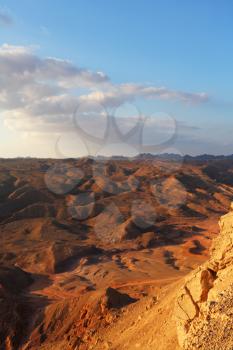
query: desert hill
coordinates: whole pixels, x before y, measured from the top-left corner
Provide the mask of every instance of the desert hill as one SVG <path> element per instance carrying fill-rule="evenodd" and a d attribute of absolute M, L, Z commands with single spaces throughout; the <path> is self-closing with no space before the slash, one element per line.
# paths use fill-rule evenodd
<path fill-rule="evenodd" d="M 184 276 L 207 260 L 212 239 L 218 235 L 218 219 L 228 208 L 233 196 L 233 184 L 232 179 L 233 159 L 166 159 L 142 157 L 137 159 L 70 159 L 66 160 L 28 159 L 0 160 L 0 231 L 2 242 L 0 249 L 0 301 L 2 305 L 0 328 L 1 349 L 11 350 L 48 349 L 149 349 L 174 349 L 174 341 L 178 345 L 170 303 L 175 303 L 175 292 L 183 283 Z M 167 338 L 167 343 L 159 345 L 158 339 L 166 334 L 169 325 L 173 330 Z"/>

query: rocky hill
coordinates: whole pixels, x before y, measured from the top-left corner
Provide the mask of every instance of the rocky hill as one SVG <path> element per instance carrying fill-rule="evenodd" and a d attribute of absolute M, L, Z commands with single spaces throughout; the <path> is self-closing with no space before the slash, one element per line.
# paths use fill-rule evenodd
<path fill-rule="evenodd" d="M 227 209 L 233 197 L 233 186 L 232 182 L 233 164 L 231 159 L 186 160 L 182 162 L 178 159 L 84 159 L 52 160 L 26 159 L 0 160 L 0 234 L 1 238 L 0 253 L 0 350 L 91 350 L 129 350 L 138 348 L 145 350 L 173 350 L 179 348 L 173 311 L 178 289 L 184 284 L 184 277 L 208 260 L 211 241 L 218 235 L 218 219 Z M 185 345 L 195 323 L 202 313 L 202 309 L 213 291 L 219 272 L 224 270 L 225 262 L 213 263 L 222 250 L 220 239 L 212 261 L 193 274 L 200 279 L 199 295 L 191 300 L 191 319 L 184 318 L 181 307 L 176 310 L 180 317 L 178 324 L 180 345 Z M 189 285 L 180 292 L 179 304 L 190 303 Z M 224 255 L 223 261 L 227 261 L 230 252 Z"/>
<path fill-rule="evenodd" d="M 210 259 L 191 274 L 187 279 L 178 297 L 176 307 L 176 313 L 178 336 L 181 347 L 186 350 L 190 349 L 215 350 L 220 349 L 229 350 L 233 350 L 233 338 L 232 334 L 233 330 L 233 211 L 231 206 L 231 211 L 227 214 L 221 217 L 219 224 L 220 226 L 220 234 L 214 241 L 212 246 Z"/>

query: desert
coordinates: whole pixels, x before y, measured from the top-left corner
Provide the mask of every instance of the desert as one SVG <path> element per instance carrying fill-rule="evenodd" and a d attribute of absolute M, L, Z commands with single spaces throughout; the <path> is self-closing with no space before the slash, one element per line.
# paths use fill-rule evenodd
<path fill-rule="evenodd" d="M 219 236 L 218 220 L 229 210 L 233 191 L 232 183 L 233 161 L 227 157 L 211 159 L 185 158 L 181 167 L 177 160 L 155 157 L 148 159 L 144 156 L 131 159 L 101 159 L 87 158 L 60 160 L 24 159 L 0 160 L 1 174 L 1 242 L 0 253 L 1 313 L 0 330 L 1 348 L 9 350 L 25 349 L 156 349 L 179 349 L 175 312 L 176 301 L 186 278 L 209 259 L 211 242 Z M 202 349 L 208 349 L 203 339 Z M 96 168 L 101 169 L 101 174 L 96 172 Z"/>
<path fill-rule="evenodd" d="M 0 350 L 233 350 L 233 103 L 232 99 L 233 25 L 233 1 L 161 0 L 59 0 L 55 1 L 1 0 L 0 5 L 0 315 Z"/>

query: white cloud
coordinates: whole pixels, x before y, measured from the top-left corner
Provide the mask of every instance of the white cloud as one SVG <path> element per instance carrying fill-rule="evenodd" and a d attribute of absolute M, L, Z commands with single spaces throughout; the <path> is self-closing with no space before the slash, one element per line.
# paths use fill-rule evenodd
<path fill-rule="evenodd" d="M 125 84 L 115 85 L 111 83 L 107 75 L 102 72 L 93 72 L 87 69 L 78 67 L 71 62 L 67 60 L 50 57 L 42 58 L 36 54 L 35 47 L 15 46 L 5 44 L 0 47 L 0 101 L 5 123 L 8 127 L 24 131 L 36 131 L 56 132 L 68 130 L 71 128 L 72 115 L 77 106 L 81 104 L 82 108 L 82 117 L 86 117 L 90 113 L 96 112 L 101 105 L 107 108 L 118 107 L 127 102 L 131 102 L 137 99 L 151 99 L 174 100 L 187 103 L 201 103 L 207 101 L 208 97 L 206 93 L 191 93 L 180 91 L 171 90 L 165 87 L 159 87 L 140 84 Z"/>
<path fill-rule="evenodd" d="M 0 49 L 0 71 L 3 78 L 13 80 L 17 82 L 19 81 L 25 84 L 38 82 L 41 81 L 49 81 L 57 86 L 74 87 L 87 87 L 106 82 L 108 81 L 108 77 L 103 72 L 92 72 L 86 69 L 80 68 L 74 65 L 69 61 L 51 57 L 41 58 L 34 53 L 32 47 L 12 46 L 13 45 L 4 44 Z"/>
<path fill-rule="evenodd" d="M 135 84 L 122 84 L 117 86 L 109 86 L 107 91 L 94 91 L 89 94 L 81 97 L 84 100 L 92 100 L 103 104 L 107 106 L 115 107 L 120 105 L 123 103 L 132 101 L 138 98 L 152 99 L 171 100 L 177 100 L 182 102 L 193 103 L 200 103 L 208 101 L 208 95 L 205 93 L 191 93 L 171 90 L 164 87 L 160 87 L 150 86 Z"/>

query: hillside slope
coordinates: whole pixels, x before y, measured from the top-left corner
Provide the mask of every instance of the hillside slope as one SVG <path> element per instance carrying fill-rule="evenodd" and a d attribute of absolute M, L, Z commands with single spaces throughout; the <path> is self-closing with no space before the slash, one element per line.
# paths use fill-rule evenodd
<path fill-rule="evenodd" d="M 233 350 L 233 338 L 232 334 L 233 328 L 233 212 L 231 206 L 231 211 L 220 218 L 220 234 L 214 241 L 212 246 L 210 259 L 191 274 L 187 278 L 177 300 L 176 310 L 176 314 L 179 342 L 183 349 L 188 350 L 189 349 L 215 350 L 219 349 L 226 350 Z"/>

